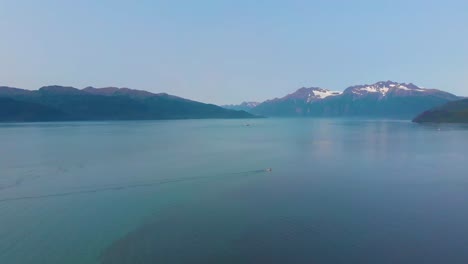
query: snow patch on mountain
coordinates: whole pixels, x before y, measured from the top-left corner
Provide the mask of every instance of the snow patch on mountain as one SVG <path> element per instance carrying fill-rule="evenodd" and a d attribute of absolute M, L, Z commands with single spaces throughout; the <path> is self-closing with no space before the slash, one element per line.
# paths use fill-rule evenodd
<path fill-rule="evenodd" d="M 242 102 L 242 103 L 237 105 L 233 104 L 229 105 L 222 105 L 223 108 L 235 110 L 239 110 L 248 111 L 254 108 L 261 103 L 257 102 Z"/>
<path fill-rule="evenodd" d="M 247 106 L 245 107 L 253 108 L 260 104 L 259 102 L 244 102 L 240 104 L 243 106 Z"/>
<path fill-rule="evenodd" d="M 397 93 L 400 91 L 415 92 L 419 92 L 421 93 L 426 92 L 430 92 L 430 90 L 421 88 L 411 83 L 408 84 L 404 83 L 400 83 L 389 81 L 385 82 L 378 82 L 374 84 L 370 85 L 362 85 L 349 87 L 346 91 L 347 93 L 351 93 L 357 96 L 363 96 L 369 94 L 377 94 L 381 98 L 385 97 L 391 93 Z"/>
<path fill-rule="evenodd" d="M 307 101 L 308 103 L 315 100 L 322 99 L 332 96 L 336 96 L 342 94 L 342 92 L 328 90 L 328 89 L 315 88 L 311 88 Z"/>
<path fill-rule="evenodd" d="M 410 88 L 406 86 L 404 84 L 402 85 L 397 86 L 398 89 L 410 91 L 414 91 L 423 92 L 427 91 L 427 89 L 419 88 L 420 87 L 416 88 Z"/>

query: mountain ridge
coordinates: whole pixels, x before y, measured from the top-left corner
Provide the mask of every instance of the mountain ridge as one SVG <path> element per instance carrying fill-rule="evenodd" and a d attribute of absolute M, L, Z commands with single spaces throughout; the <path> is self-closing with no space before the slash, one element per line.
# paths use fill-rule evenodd
<path fill-rule="evenodd" d="M 228 109 L 242 111 L 247 111 L 247 112 L 258 105 L 259 104 L 260 104 L 259 102 L 249 101 L 250 102 L 245 101 L 240 104 L 237 105 L 233 104 L 225 105 L 221 105 L 221 107 Z"/>
<path fill-rule="evenodd" d="M 176 119 L 223 118 L 252 118 L 257 117 L 244 111 L 228 110 L 212 104 L 207 104 L 163 93 L 152 93 L 147 91 L 124 88 L 109 87 L 105 88 L 95 88 L 89 87 L 82 89 L 67 86 L 51 85 L 42 87 L 37 90 L 29 90 L 5 86 L 0 86 L 0 98 L 8 98 L 8 107 L 0 108 L 11 113 L 23 113 L 15 119 L 13 114 L 9 116 L 1 116 L 0 121 L 54 121 L 119 120 L 143 120 Z M 28 110 L 40 109 L 39 113 L 43 113 L 43 116 L 24 113 Z"/>
<path fill-rule="evenodd" d="M 418 86 L 412 83 L 402 83 L 391 81 L 382 81 L 372 84 L 366 84 L 349 86 L 341 92 L 317 87 L 307 88 L 303 87 L 290 94 L 277 98 L 267 100 L 248 110 L 250 112 L 254 114 L 268 116 L 303 116 L 336 117 L 356 116 L 369 117 L 396 118 L 411 119 L 415 116 L 423 111 L 450 101 L 458 100 L 460 97 L 447 92 L 436 89 L 429 89 Z"/>

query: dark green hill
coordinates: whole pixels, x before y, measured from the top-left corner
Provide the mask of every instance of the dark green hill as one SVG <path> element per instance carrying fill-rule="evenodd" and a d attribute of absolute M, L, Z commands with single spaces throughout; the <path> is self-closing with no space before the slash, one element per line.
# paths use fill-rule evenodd
<path fill-rule="evenodd" d="M 447 103 L 439 107 L 434 108 L 424 112 L 415 118 L 412 122 L 421 123 L 468 123 L 468 99 L 465 99 Z"/>
<path fill-rule="evenodd" d="M 71 119 L 66 114 L 58 110 L 49 107 L 34 103 L 18 101 L 10 98 L 0 98 L 0 122 L 24 122 L 47 121 L 61 121 Z"/>
<path fill-rule="evenodd" d="M 2 114 L 5 121 L 43 121 L 66 120 L 141 120 L 164 119 L 188 119 L 211 118 L 251 118 L 255 116 L 243 111 L 228 110 L 215 105 L 197 102 L 166 94 L 154 94 L 149 92 L 129 89 L 109 88 L 98 89 L 94 88 L 88 88 L 81 90 L 72 87 L 54 86 L 47 86 L 35 91 L 6 87 L 0 87 L 0 98 L 10 99 L 4 107 L 8 107 L 9 111 Z"/>

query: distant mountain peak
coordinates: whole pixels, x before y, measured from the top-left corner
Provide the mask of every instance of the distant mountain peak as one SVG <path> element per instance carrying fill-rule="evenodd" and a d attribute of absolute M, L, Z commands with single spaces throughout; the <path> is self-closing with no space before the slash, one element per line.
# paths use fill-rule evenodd
<path fill-rule="evenodd" d="M 51 85 L 48 86 L 44 86 L 40 88 L 39 89 L 39 90 L 52 91 L 74 91 L 79 89 L 69 86 Z"/>
<path fill-rule="evenodd" d="M 245 101 L 240 104 L 236 105 L 234 104 L 226 105 L 222 105 L 222 107 L 228 109 L 237 110 L 248 111 L 254 108 L 261 103 L 257 102 L 249 102 Z"/>
<path fill-rule="evenodd" d="M 3 95 L 5 96 L 10 95 L 14 95 L 27 94 L 32 93 L 30 92 L 32 91 L 23 89 L 12 87 L 4 86 L 0 86 L 0 96 Z"/>
<path fill-rule="evenodd" d="M 272 101 L 281 101 L 293 99 L 300 100 L 304 100 L 309 103 L 310 102 L 319 100 L 332 96 L 336 96 L 342 94 L 342 92 L 336 91 L 332 91 L 328 89 L 325 89 L 317 87 L 302 87 L 297 90 L 293 93 L 286 95 L 285 97 L 273 99 Z"/>
<path fill-rule="evenodd" d="M 382 98 L 388 95 L 393 94 L 397 94 L 404 95 L 418 93 L 430 92 L 434 90 L 419 87 L 412 83 L 400 83 L 392 81 L 380 81 L 373 84 L 368 84 L 352 86 L 348 88 L 343 92 L 346 94 L 351 94 L 355 96 L 376 95 Z"/>
<path fill-rule="evenodd" d="M 121 88 L 113 87 L 109 87 L 97 88 L 90 86 L 87 87 L 83 89 L 82 90 L 89 93 L 105 95 L 111 95 L 118 91 Z"/>
<path fill-rule="evenodd" d="M 89 87 L 84 88 L 82 91 L 93 94 L 98 95 L 110 96 L 115 95 L 125 95 L 135 97 L 143 98 L 156 96 L 159 94 L 155 94 L 147 91 L 141 90 L 132 89 L 124 87 L 123 88 L 113 87 L 109 87 L 97 88 L 89 86 Z"/>
<path fill-rule="evenodd" d="M 42 92 L 52 93 L 69 94 L 80 94 L 81 92 L 79 89 L 69 86 L 51 85 L 49 86 L 44 86 L 38 89 L 40 90 L 37 91 Z"/>
<path fill-rule="evenodd" d="M 259 104 L 261 103 L 257 102 L 249 102 L 245 101 L 240 104 L 240 105 L 253 108 L 254 107 L 258 105 Z"/>

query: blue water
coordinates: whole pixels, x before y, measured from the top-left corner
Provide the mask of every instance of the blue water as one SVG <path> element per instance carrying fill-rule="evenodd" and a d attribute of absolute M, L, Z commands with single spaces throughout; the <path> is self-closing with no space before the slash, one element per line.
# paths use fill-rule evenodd
<path fill-rule="evenodd" d="M 419 125 L 404 121 L 351 120 L 334 119 L 260 119 L 256 120 L 211 120 L 0 124 L 0 263 L 68 264 L 171 263 L 347 263 L 468 263 L 468 127 L 461 125 Z"/>

